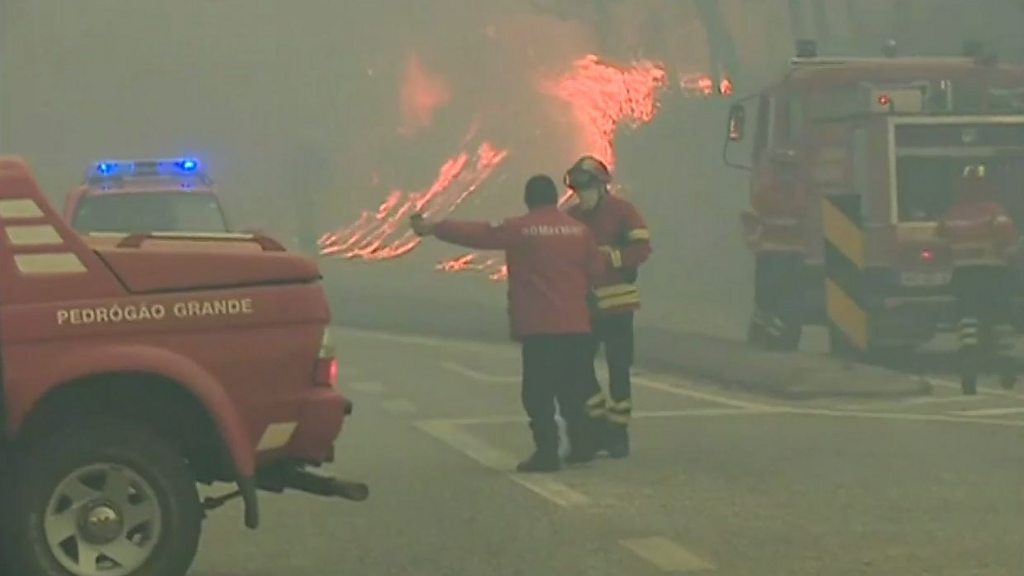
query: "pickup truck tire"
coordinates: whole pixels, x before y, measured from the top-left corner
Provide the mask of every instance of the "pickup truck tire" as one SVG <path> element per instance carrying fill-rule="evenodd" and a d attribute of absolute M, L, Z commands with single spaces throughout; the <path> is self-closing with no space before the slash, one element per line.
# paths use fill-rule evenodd
<path fill-rule="evenodd" d="M 174 445 L 140 424 L 89 421 L 50 435 L 29 447 L 19 458 L 13 494 L 16 505 L 8 520 L 14 542 L 16 574 L 27 576 L 185 576 L 194 559 L 199 541 L 203 512 L 192 472 Z"/>

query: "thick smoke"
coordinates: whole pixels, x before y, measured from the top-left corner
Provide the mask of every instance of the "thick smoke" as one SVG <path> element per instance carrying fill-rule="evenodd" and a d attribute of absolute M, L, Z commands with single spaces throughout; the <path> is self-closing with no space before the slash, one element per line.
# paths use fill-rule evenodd
<path fill-rule="evenodd" d="M 556 78 L 589 53 L 626 67 L 640 60 L 659 62 L 669 79 L 655 118 L 637 129 L 620 129 L 616 139 L 617 176 L 651 221 L 656 255 L 641 277 L 646 309 L 641 321 L 732 334 L 742 331 L 750 297 L 750 258 L 740 242 L 737 218 L 746 201 L 745 175 L 727 171 L 720 162 L 726 99 L 688 97 L 677 85 L 684 78 L 725 75 L 734 82 L 737 97 L 752 92 L 783 71 L 796 37 L 818 37 L 824 52 L 875 54 L 885 38 L 895 37 L 906 53 L 956 53 L 966 38 L 981 38 L 1009 61 L 1024 56 L 1024 38 L 1018 33 L 1024 11 L 1017 0 L 576 0 L 462 0 L 346 2 L 323 0 L 183 0 L 173 3 L 94 0 L 90 2 L 5 0 L 0 7 L 0 148 L 27 156 L 53 200 L 60 202 L 92 161 L 101 158 L 192 154 L 204 158 L 238 227 L 261 227 L 310 249 L 321 236 L 356 223 L 397 190 L 407 194 L 430 189 L 445 162 L 461 153 L 474 154 L 483 143 L 509 153 L 454 212 L 459 217 L 492 219 L 520 209 L 520 183 L 535 171 L 558 175 L 584 146 L 571 107 L 536 89 L 543 79 Z M 443 274 L 433 267 L 458 253 L 430 242 L 393 261 L 324 260 L 339 317 L 358 307 L 374 306 L 376 317 L 424 323 L 442 302 L 476 302 L 500 309 L 504 288 L 478 274 Z"/>

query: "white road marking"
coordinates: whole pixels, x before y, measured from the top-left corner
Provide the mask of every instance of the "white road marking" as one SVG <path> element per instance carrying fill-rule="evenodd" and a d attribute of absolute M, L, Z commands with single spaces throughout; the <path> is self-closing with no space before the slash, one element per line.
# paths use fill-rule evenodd
<path fill-rule="evenodd" d="M 658 411 L 639 411 L 632 414 L 633 419 L 712 416 L 753 415 L 791 412 L 786 408 L 758 409 L 736 408 L 695 408 L 691 409 Z M 497 424 L 526 424 L 528 419 L 524 416 L 516 416 L 512 415 L 504 416 L 491 416 L 456 418 L 445 418 L 433 419 L 429 421 L 461 426 Z"/>
<path fill-rule="evenodd" d="M 378 394 L 383 392 L 384 388 L 383 384 L 379 382 L 356 382 L 348 386 L 355 391 L 372 394 Z"/>
<path fill-rule="evenodd" d="M 952 396 L 937 396 L 907 399 L 902 401 L 901 403 L 915 405 L 940 403 L 967 402 L 987 399 L 982 395 L 975 395 L 971 396 L 965 395 L 954 395 Z"/>
<path fill-rule="evenodd" d="M 470 350 L 481 350 L 506 356 L 518 356 L 519 352 L 513 345 L 475 341 L 461 339 L 397 334 L 350 328 L 340 328 L 337 333 L 339 337 L 350 336 L 403 344 L 447 348 L 455 347 Z"/>
<path fill-rule="evenodd" d="M 767 404 L 748 401 L 706 392 L 699 391 L 687 386 L 667 384 L 647 377 L 634 375 L 632 381 L 637 385 L 671 394 L 685 396 L 692 398 L 738 408 L 763 412 L 770 411 L 779 411 L 777 407 Z M 521 378 L 491 374 L 472 369 L 453 361 L 441 362 L 441 366 L 452 371 L 473 379 L 486 382 L 503 383 L 519 383 Z"/>
<path fill-rule="evenodd" d="M 417 421 L 416 426 L 453 448 L 475 460 L 484 466 L 503 473 L 510 479 L 552 502 L 564 508 L 583 506 L 591 503 L 590 498 L 562 483 L 542 475 L 524 475 L 508 472 L 514 469 L 516 462 L 514 457 L 492 446 L 467 432 L 457 424 L 442 420 Z"/>
<path fill-rule="evenodd" d="M 964 411 L 950 412 L 947 414 L 969 416 L 994 416 L 1024 413 L 1024 407 L 1008 407 L 1004 408 L 999 408 L 983 409 Z"/>
<path fill-rule="evenodd" d="M 688 387 L 665 384 L 645 377 L 634 377 L 633 382 L 642 386 L 668 393 L 685 396 L 701 400 L 708 401 L 738 408 L 761 411 L 776 411 L 781 409 L 771 405 L 743 400 L 700 391 Z"/>
<path fill-rule="evenodd" d="M 664 572 L 681 573 L 717 570 L 715 566 L 697 556 L 680 545 L 664 537 L 621 539 L 620 544 L 630 550 L 638 556 L 656 566 Z"/>
<path fill-rule="evenodd" d="M 389 412 L 399 414 L 403 414 L 414 413 L 418 411 L 417 406 L 411 401 L 404 399 L 397 399 L 391 400 L 382 403 L 382 407 Z"/>
<path fill-rule="evenodd" d="M 446 361 L 440 363 L 441 366 L 454 372 L 472 379 L 486 382 L 501 383 L 506 384 L 519 383 L 521 378 L 513 376 L 504 376 L 489 374 L 477 371 L 456 362 Z"/>
<path fill-rule="evenodd" d="M 977 391 L 979 395 L 1000 396 L 1024 400 L 1024 394 L 1017 393 L 1004 390 L 985 388 L 979 387 Z M 961 387 L 960 383 L 937 378 L 927 377 L 927 380 L 934 385 L 960 391 Z"/>
<path fill-rule="evenodd" d="M 297 427 L 297 422 L 277 422 L 269 425 L 262 434 L 256 449 L 258 451 L 265 451 L 274 450 L 285 447 L 290 442 Z"/>
<path fill-rule="evenodd" d="M 977 424 L 1011 427 L 1024 427 L 1024 420 L 1007 420 L 987 418 L 967 417 L 960 417 L 948 415 L 936 414 L 902 413 L 848 411 L 821 409 L 812 409 L 792 408 L 779 411 L 790 414 L 855 418 L 920 421 Z"/>

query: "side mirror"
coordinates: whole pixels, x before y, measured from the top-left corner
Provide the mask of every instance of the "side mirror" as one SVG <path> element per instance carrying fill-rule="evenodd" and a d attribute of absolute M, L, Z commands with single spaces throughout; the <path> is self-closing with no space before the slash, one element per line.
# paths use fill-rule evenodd
<path fill-rule="evenodd" d="M 727 132 L 728 141 L 736 142 L 740 141 L 744 138 L 745 120 L 745 107 L 741 104 L 733 104 L 729 110 Z"/>

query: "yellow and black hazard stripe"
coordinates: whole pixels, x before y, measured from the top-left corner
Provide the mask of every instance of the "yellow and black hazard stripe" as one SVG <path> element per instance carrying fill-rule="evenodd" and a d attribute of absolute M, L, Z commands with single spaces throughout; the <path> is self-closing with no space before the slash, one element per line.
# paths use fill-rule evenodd
<path fill-rule="evenodd" d="M 829 328 L 831 349 L 835 352 L 844 351 L 864 352 L 867 348 L 869 336 L 868 315 L 865 308 L 864 292 L 865 244 L 859 194 L 840 194 L 823 196 L 823 229 L 825 240 L 824 256 L 826 316 Z"/>

